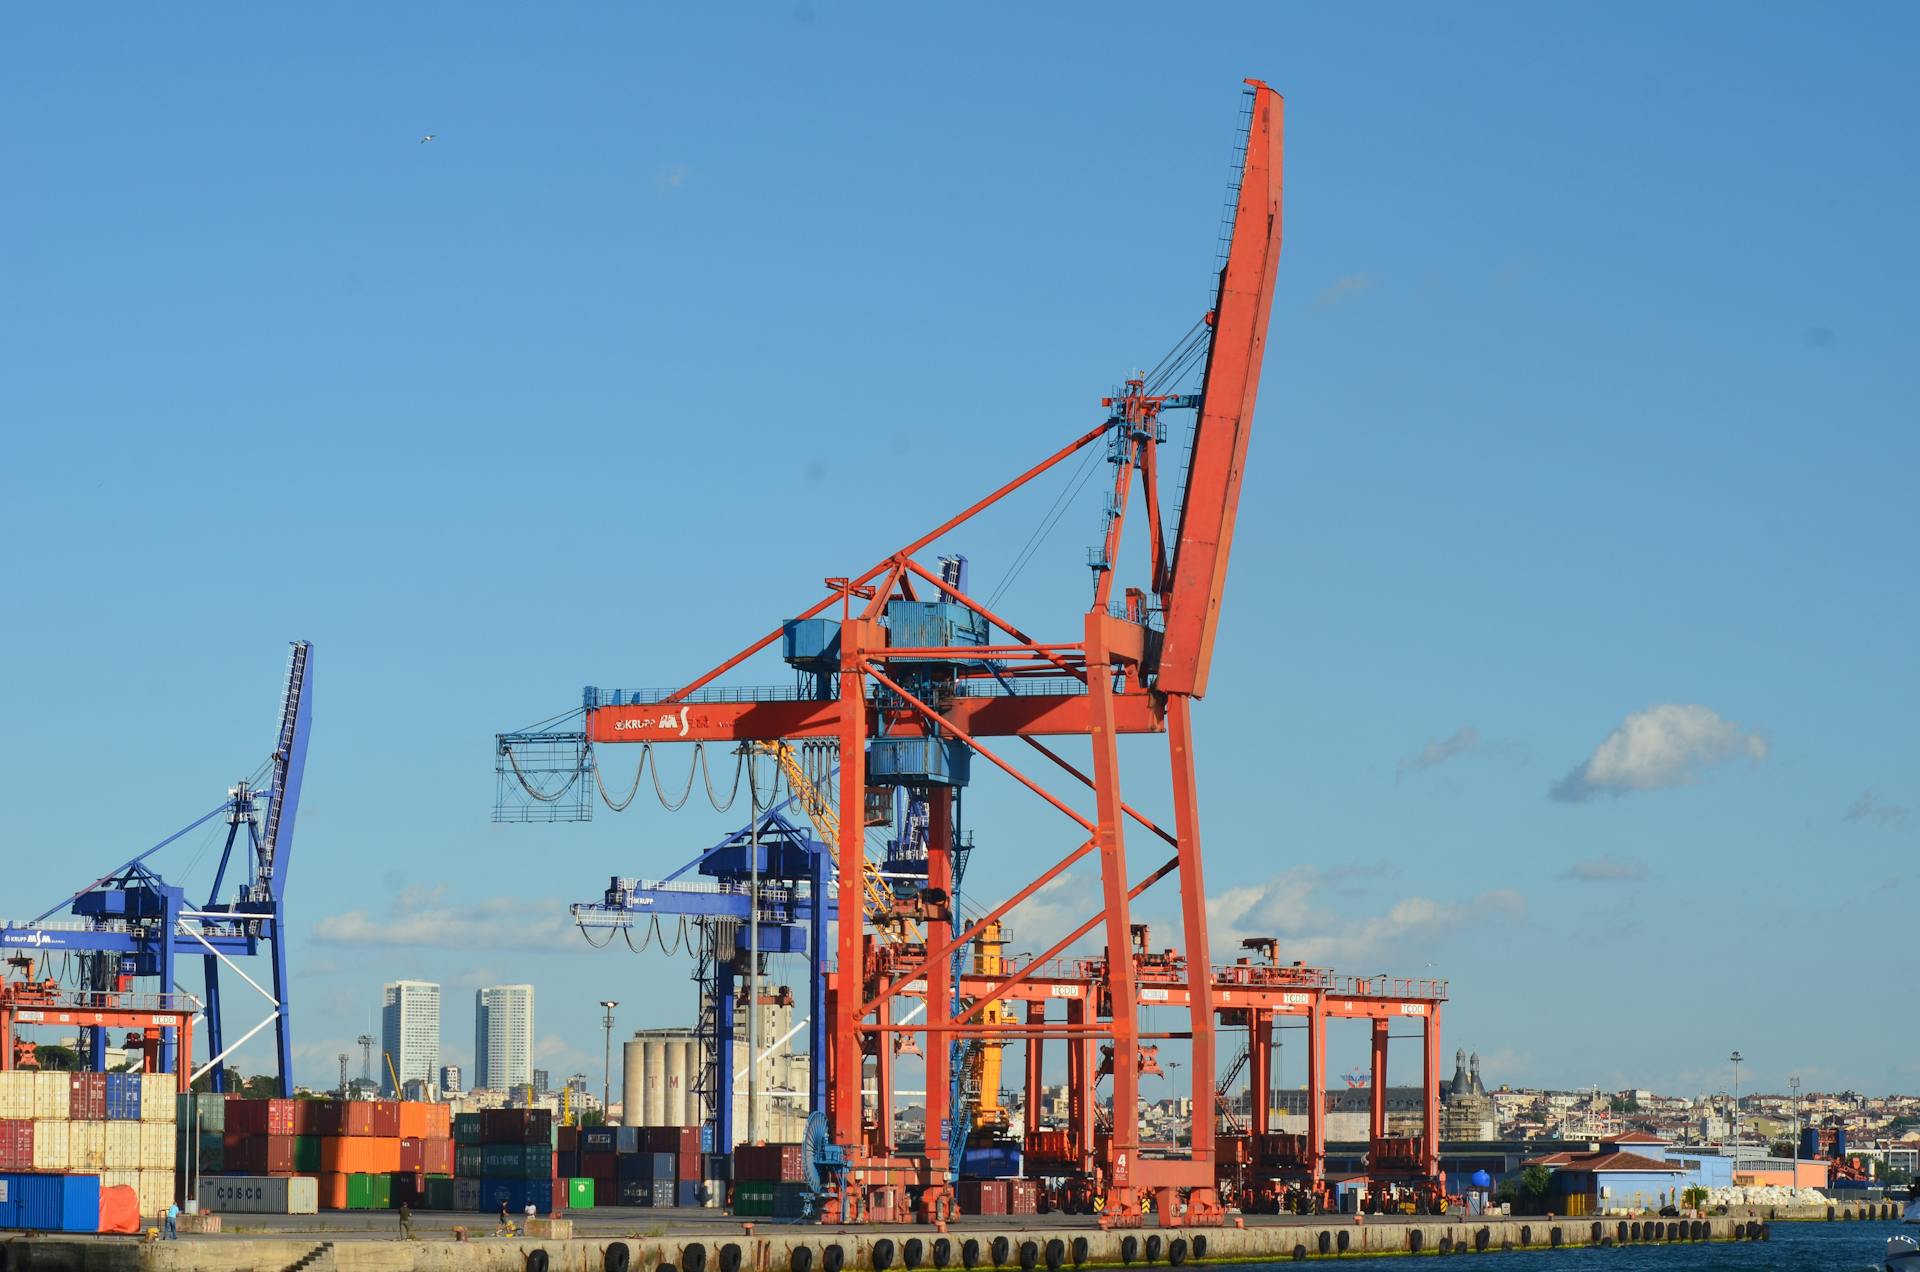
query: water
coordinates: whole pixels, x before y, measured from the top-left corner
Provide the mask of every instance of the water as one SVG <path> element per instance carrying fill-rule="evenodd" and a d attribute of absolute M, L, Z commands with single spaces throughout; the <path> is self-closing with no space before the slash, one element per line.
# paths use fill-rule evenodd
<path fill-rule="evenodd" d="M 1894 1222 L 1817 1222 L 1774 1223 L 1770 1242 L 1726 1242 L 1672 1245 L 1664 1244 L 1559 1251 L 1493 1252 L 1496 1272 L 1674 1272 L 1881 1272 L 1886 1239 L 1900 1227 Z M 1337 1268 L 1392 1268 L 1405 1272 L 1412 1266 L 1401 1257 L 1338 1260 Z M 1468 1256 L 1467 1266 L 1478 1266 L 1488 1255 Z M 1290 1263 L 1255 1265 L 1264 1268 L 1293 1268 Z M 1326 1266 L 1325 1261 L 1309 1261 L 1306 1266 Z"/>

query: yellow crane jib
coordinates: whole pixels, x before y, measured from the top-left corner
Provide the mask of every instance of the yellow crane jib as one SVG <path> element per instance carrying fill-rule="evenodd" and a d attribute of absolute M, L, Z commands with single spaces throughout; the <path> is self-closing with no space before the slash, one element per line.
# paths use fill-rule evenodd
<path fill-rule="evenodd" d="M 774 757 L 797 801 L 830 852 L 839 841 L 839 818 L 837 808 L 810 778 L 792 748 L 782 741 L 752 743 L 756 749 Z M 889 940 L 906 940 L 917 944 L 921 939 L 915 924 L 897 916 L 892 894 L 882 877 L 879 863 L 868 857 L 863 870 L 862 885 L 866 918 Z"/>

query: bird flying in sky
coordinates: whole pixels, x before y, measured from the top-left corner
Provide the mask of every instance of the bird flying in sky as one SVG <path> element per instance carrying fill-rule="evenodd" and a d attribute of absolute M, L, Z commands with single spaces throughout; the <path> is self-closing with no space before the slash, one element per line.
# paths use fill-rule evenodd
<path fill-rule="evenodd" d="M 425 144 L 436 139 L 436 134 L 425 134 L 420 140 L 420 144 Z"/>

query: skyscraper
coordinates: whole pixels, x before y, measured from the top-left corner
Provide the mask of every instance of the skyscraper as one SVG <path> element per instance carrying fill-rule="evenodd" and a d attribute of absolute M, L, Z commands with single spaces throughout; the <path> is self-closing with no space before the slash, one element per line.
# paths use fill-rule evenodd
<path fill-rule="evenodd" d="M 440 1071 L 440 1087 L 443 1095 L 450 1095 L 462 1093 L 464 1089 L 461 1084 L 461 1068 L 457 1065 L 444 1065 Z"/>
<path fill-rule="evenodd" d="M 482 988 L 476 993 L 475 1086 L 484 1089 L 505 1089 L 530 1083 L 532 1079 L 534 990 L 530 983 Z"/>
<path fill-rule="evenodd" d="M 405 980 L 387 984 L 383 989 L 383 1057 L 379 1077 L 382 1093 L 397 1098 L 393 1076 L 396 1072 L 401 1085 L 414 1080 L 430 1084 L 436 1082 L 440 1060 L 440 987 L 437 983 Z"/>

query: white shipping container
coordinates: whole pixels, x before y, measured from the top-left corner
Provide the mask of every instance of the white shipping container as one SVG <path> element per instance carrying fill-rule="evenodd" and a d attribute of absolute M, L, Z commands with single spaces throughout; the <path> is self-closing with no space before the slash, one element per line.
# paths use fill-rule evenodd
<path fill-rule="evenodd" d="M 177 1079 L 174 1074 L 142 1074 L 141 1087 L 141 1121 L 146 1122 L 172 1122 L 175 1117 Z"/>
<path fill-rule="evenodd" d="M 176 1160 L 172 1123 L 144 1122 L 123 1124 L 138 1130 L 137 1168 L 143 1170 L 167 1170 Z"/>
<path fill-rule="evenodd" d="M 108 1187 L 123 1186 L 132 1188 L 138 1191 L 139 1183 L 139 1172 L 135 1170 L 111 1170 L 100 1173 L 100 1185 L 103 1190 Z"/>
<path fill-rule="evenodd" d="M 0 1119 L 13 1120 L 31 1120 L 34 1116 L 36 1073 L 29 1071 L 13 1071 L 0 1074 Z"/>
<path fill-rule="evenodd" d="M 102 1121 L 81 1120 L 68 1122 L 67 1169 L 80 1172 L 97 1172 L 106 1169 L 106 1123 Z"/>
<path fill-rule="evenodd" d="M 138 1173 L 139 1181 L 137 1187 L 140 1211 L 143 1217 L 158 1217 L 175 1201 L 175 1173 L 171 1170 L 143 1170 Z"/>
<path fill-rule="evenodd" d="M 36 1119 L 65 1119 L 69 1116 L 71 1075 L 64 1072 L 41 1072 L 34 1075 L 34 1111 L 32 1116 Z"/>
<path fill-rule="evenodd" d="M 141 1159 L 142 1123 L 130 1121 L 110 1121 L 103 1124 L 105 1129 L 105 1161 L 103 1169 L 110 1171 L 138 1170 L 142 1164 Z"/>
<path fill-rule="evenodd" d="M 33 1166 L 36 1171 L 52 1171 L 65 1172 L 69 1167 L 69 1124 L 65 1119 L 55 1120 L 35 1120 Z"/>
<path fill-rule="evenodd" d="M 200 1184 L 199 1199 L 202 1209 L 216 1213 L 252 1213 L 286 1215 L 318 1214 L 317 1180 L 311 1176 L 286 1176 L 242 1177 L 222 1176 L 203 1178 Z"/>

